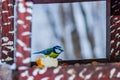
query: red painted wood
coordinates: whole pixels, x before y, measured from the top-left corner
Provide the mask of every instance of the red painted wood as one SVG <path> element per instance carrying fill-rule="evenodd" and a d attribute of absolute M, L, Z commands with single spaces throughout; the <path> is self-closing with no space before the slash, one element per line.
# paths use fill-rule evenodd
<path fill-rule="evenodd" d="M 120 15 L 120 1 L 118 0 L 111 0 L 111 15 Z"/>
<path fill-rule="evenodd" d="M 117 54 L 117 56 L 119 56 L 119 51 L 120 49 L 119 49 L 119 34 L 118 37 L 115 36 L 115 34 L 119 33 L 119 30 L 116 29 L 119 29 L 119 16 L 117 16 L 117 20 L 115 14 L 119 14 L 119 11 L 120 11 L 119 9 L 119 6 L 120 4 L 119 4 L 119 0 L 113 0 L 111 1 L 111 5 L 112 7 L 111 7 L 111 18 L 110 18 L 110 22 L 112 23 L 110 25 L 112 25 L 110 26 L 111 29 L 110 29 L 110 31 L 114 30 L 114 27 L 116 31 L 115 31 L 115 33 L 110 33 L 111 34 L 110 40 L 112 41 L 110 42 L 110 49 L 111 49 L 111 53 L 110 56 L 112 57 L 110 59 L 116 58 L 116 54 Z M 117 25 L 114 25 L 116 21 L 117 22 Z M 23 14 L 19 16 L 26 16 Z M 116 48 L 117 45 L 118 47 Z M 114 51 L 112 51 L 114 49 Z M 107 1 L 110 1 L 110 0 Z M 113 26 L 111 27 L 111 26 Z M 118 32 L 116 33 L 116 32 Z M 115 43 L 113 44 L 113 43 Z M 37 1 L 37 0 L 36 0 Z M 34 2 L 34 1 L 33 1 Z M 40 2 L 41 2 L 41 1 Z M 52 1 L 51 1 L 52 2 Z M 23 20 L 24 20 L 24 19 Z M 116 20 L 115 20 L 116 19 Z M 19 32 L 19 31 L 18 31 Z M 117 38 L 118 38 L 118 39 Z M 117 53 L 118 53 L 118 54 Z"/>
<path fill-rule="evenodd" d="M 30 2 L 25 2 L 25 0 L 20 0 L 22 1 L 17 0 L 17 15 L 18 13 L 17 18 L 17 30 L 16 35 L 17 33 L 16 48 L 16 61 L 17 59 L 16 64 L 18 69 L 25 69 L 29 67 L 30 65 L 30 53 L 31 41 L 31 37 L 30 39 L 31 35 L 30 33 L 31 29 L 31 20 L 32 16 L 31 18 L 32 11 L 31 6 L 32 6 L 32 2 L 28 1 Z"/>
<path fill-rule="evenodd" d="M 120 78 L 120 67 L 119 69 L 120 63 L 113 63 L 111 64 L 104 64 L 92 65 L 88 65 L 72 66 L 62 67 L 50 68 L 46 69 L 48 68 L 41 69 L 33 67 L 35 68 L 31 68 L 27 70 L 21 71 L 19 76 L 19 80 L 44 80 L 44 79 L 47 80 L 119 80 Z"/>
<path fill-rule="evenodd" d="M 32 2 L 36 4 L 45 3 L 59 3 L 72 2 L 82 2 L 95 1 L 106 1 L 104 0 L 31 0 L 34 1 Z"/>
<path fill-rule="evenodd" d="M 115 59 L 120 58 L 120 16 L 112 16 L 111 19 L 111 60 L 117 60 Z"/>
<path fill-rule="evenodd" d="M 17 61 L 16 63 L 20 73 L 19 76 L 19 80 L 36 80 L 40 79 L 40 80 L 44 79 L 53 80 L 87 80 L 99 80 L 97 79 L 104 80 L 119 80 L 120 78 L 120 67 L 119 69 L 120 63 L 113 63 L 92 65 L 79 65 L 75 66 L 75 65 L 64 67 L 51 68 L 45 69 L 47 68 L 41 69 L 39 69 L 35 67 L 31 68 L 30 67 L 30 63 L 29 61 L 30 56 L 30 52 L 28 49 L 26 52 L 26 48 L 29 49 L 30 47 L 30 35 L 24 36 L 22 34 L 27 31 L 30 32 L 30 20 L 27 20 L 26 22 L 26 16 L 30 16 L 30 13 L 24 12 L 23 13 L 19 12 L 20 6 L 18 6 L 19 5 L 19 1 L 16 2 L 18 2 L 17 8 L 18 13 L 17 26 L 17 50 L 16 57 Z M 115 52 L 111 52 L 110 56 L 111 58 L 109 59 L 113 59 L 117 58 L 118 55 L 119 58 L 119 52 L 116 56 L 116 51 L 119 51 L 120 49 L 118 44 L 118 48 L 116 48 L 119 41 L 119 36 L 118 34 L 116 38 L 116 34 L 119 33 L 119 29 L 118 31 L 119 25 L 119 19 L 120 21 L 119 15 L 111 15 L 110 20 L 111 24 L 110 29 L 111 34 L 110 37 L 111 42 L 110 43 L 110 49 L 112 50 L 113 47 L 114 51 Z M 24 1 L 22 3 L 23 7 L 21 8 L 25 9 L 30 8 L 30 6 L 28 7 Z M 24 27 L 28 26 L 27 27 L 27 28 Z M 116 29 L 115 30 L 115 31 L 112 30 Z M 115 5 L 117 4 L 116 2 Z M 114 40 L 113 42 L 111 41 Z M 26 60 L 27 58 L 28 60 Z M 116 11 L 116 8 L 115 9 Z M 114 24 L 116 25 L 113 25 Z"/>
<path fill-rule="evenodd" d="M 110 57 L 111 61 L 114 60 L 114 61 L 118 58 L 120 58 L 120 0 L 111 0 L 111 11 L 110 24 L 110 40 L 111 38 L 110 44 L 110 48 L 111 52 Z"/>
<path fill-rule="evenodd" d="M 1 56 L 2 58 L 2 62 L 7 62 L 5 63 L 12 64 L 14 61 L 14 22 L 13 9 L 13 5 L 12 0 L 6 0 L 2 1 L 2 20 L 1 35 L 2 42 L 1 47 L 2 47 L 1 50 L 2 54 Z"/>

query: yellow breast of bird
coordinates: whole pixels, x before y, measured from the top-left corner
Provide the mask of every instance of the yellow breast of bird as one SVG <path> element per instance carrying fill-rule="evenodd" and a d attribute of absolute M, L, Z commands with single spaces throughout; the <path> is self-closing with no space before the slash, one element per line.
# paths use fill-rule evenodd
<path fill-rule="evenodd" d="M 59 55 L 53 52 L 50 53 L 52 54 L 47 55 L 54 58 L 55 58 Z"/>

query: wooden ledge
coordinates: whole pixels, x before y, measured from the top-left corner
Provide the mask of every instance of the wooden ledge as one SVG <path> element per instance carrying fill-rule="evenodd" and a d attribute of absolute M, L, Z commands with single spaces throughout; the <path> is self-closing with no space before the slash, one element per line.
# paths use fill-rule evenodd
<path fill-rule="evenodd" d="M 35 80 L 39 80 L 37 79 L 43 80 L 41 79 L 57 80 L 99 80 L 97 79 L 102 80 L 116 80 L 120 79 L 120 63 L 110 63 L 108 64 L 91 65 L 85 65 L 73 66 L 63 67 L 61 66 L 53 68 L 45 68 L 41 69 L 34 67 L 28 69 L 20 72 L 19 79 L 20 80 L 29 80 L 27 79 L 31 78 Z"/>

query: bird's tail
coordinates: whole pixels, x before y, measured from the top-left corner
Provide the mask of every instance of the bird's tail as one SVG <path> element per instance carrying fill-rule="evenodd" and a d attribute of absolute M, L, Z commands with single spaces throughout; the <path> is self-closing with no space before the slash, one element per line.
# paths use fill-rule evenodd
<path fill-rule="evenodd" d="M 42 52 L 35 52 L 32 54 L 40 54 Z"/>

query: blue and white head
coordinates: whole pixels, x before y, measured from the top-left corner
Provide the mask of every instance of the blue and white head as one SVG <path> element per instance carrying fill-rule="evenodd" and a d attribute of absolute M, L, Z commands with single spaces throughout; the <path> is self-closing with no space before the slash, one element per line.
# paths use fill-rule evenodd
<path fill-rule="evenodd" d="M 55 53 L 60 54 L 62 51 L 63 53 L 63 48 L 60 46 L 54 46 L 53 49 Z"/>

